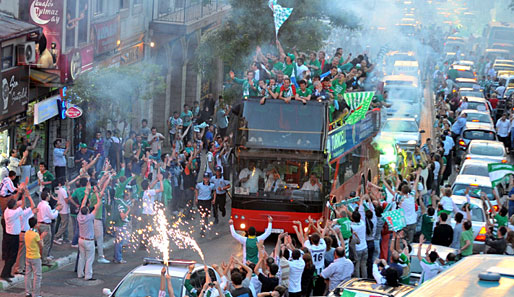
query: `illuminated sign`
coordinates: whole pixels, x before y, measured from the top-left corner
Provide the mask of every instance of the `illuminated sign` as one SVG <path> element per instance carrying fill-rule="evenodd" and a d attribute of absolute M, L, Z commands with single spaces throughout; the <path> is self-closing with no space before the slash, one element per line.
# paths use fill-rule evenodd
<path fill-rule="evenodd" d="M 379 121 L 378 112 L 372 112 L 367 114 L 365 118 L 353 125 L 346 125 L 333 130 L 329 132 L 327 144 L 328 162 L 342 155 L 346 152 L 350 151 L 361 143 L 374 135 L 378 131 L 379 125 Z"/>

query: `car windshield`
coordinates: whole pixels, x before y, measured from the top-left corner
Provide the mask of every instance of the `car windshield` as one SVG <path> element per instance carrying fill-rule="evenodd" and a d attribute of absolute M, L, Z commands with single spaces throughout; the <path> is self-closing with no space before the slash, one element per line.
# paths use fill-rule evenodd
<path fill-rule="evenodd" d="M 474 222 L 485 222 L 483 210 L 480 207 L 473 204 L 471 204 L 471 220 Z M 460 210 L 465 212 L 464 208 L 463 210 L 464 204 L 456 204 L 457 206 Z"/>
<path fill-rule="evenodd" d="M 491 131 L 481 130 L 465 130 L 463 133 L 463 137 L 464 139 L 473 140 L 495 140 L 495 133 Z"/>
<path fill-rule="evenodd" d="M 461 97 L 476 97 L 483 98 L 484 96 L 485 95 L 481 92 L 467 91 L 461 91 L 460 93 Z"/>
<path fill-rule="evenodd" d="M 383 128 L 383 131 L 388 132 L 401 132 L 414 133 L 418 132 L 418 127 L 415 121 L 393 120 L 389 120 L 391 121 L 386 121 L 386 122 Z"/>
<path fill-rule="evenodd" d="M 473 72 L 471 71 L 458 71 L 457 78 L 475 78 L 475 76 Z"/>
<path fill-rule="evenodd" d="M 490 200 L 494 199 L 493 193 L 493 189 L 490 187 L 483 186 L 479 186 L 467 184 L 461 184 L 455 183 L 453 186 L 452 191 L 454 195 L 465 196 L 465 192 L 468 187 L 470 189 L 469 194 L 472 197 L 476 198 L 480 198 L 481 192 L 485 192 L 489 200 Z"/>
<path fill-rule="evenodd" d="M 462 168 L 460 174 L 471 175 L 484 176 L 489 177 L 488 167 L 483 165 L 473 164 L 465 164 Z"/>
<path fill-rule="evenodd" d="M 474 122 L 478 122 L 492 124 L 491 118 L 488 114 L 476 113 L 469 112 L 468 114 L 467 112 L 467 121 Z"/>
<path fill-rule="evenodd" d="M 504 152 L 504 148 L 498 145 L 492 145 L 480 143 L 475 143 L 470 146 L 470 153 L 475 155 L 490 156 L 499 157 L 503 156 Z"/>
<path fill-rule="evenodd" d="M 119 286 L 112 296 L 115 297 L 137 297 L 158 296 L 160 285 L 160 275 L 149 275 L 137 274 L 135 273 L 128 276 L 123 281 Z M 183 278 L 173 277 L 172 276 L 171 280 L 175 297 L 181 297 L 182 291 L 182 284 Z M 166 297 L 170 297 L 167 293 L 166 289 Z"/>
<path fill-rule="evenodd" d="M 458 84 L 459 88 L 475 88 L 473 87 L 478 84 L 475 83 L 469 82 L 459 82 Z"/>
<path fill-rule="evenodd" d="M 236 194 L 245 196 L 249 195 L 253 197 L 258 196 L 270 199 L 293 199 L 303 201 L 317 201 L 321 199 L 321 191 L 317 190 L 321 184 L 320 181 L 323 171 L 323 163 L 318 161 L 281 160 L 259 159 L 251 159 L 241 158 L 236 166 L 237 174 L 237 178 L 234 189 Z"/>
<path fill-rule="evenodd" d="M 389 87 L 391 88 L 386 88 L 388 92 L 388 97 L 389 101 L 394 103 L 397 100 L 401 100 L 415 102 L 417 101 L 420 95 L 419 90 L 416 88 L 399 88 Z"/>
<path fill-rule="evenodd" d="M 486 103 L 484 102 L 468 102 L 468 109 L 471 109 L 481 111 L 485 111 L 487 110 Z"/>

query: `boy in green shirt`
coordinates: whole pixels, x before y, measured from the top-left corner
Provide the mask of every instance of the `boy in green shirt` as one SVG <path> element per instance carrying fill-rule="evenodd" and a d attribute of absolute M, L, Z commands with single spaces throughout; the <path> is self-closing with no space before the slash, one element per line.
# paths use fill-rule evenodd
<path fill-rule="evenodd" d="M 311 90 L 307 89 L 307 84 L 305 80 L 300 80 L 299 85 L 300 87 L 297 91 L 296 89 L 296 94 L 295 99 L 299 101 L 302 101 L 305 105 L 306 103 L 306 102 L 310 100 L 312 92 Z"/>
<path fill-rule="evenodd" d="M 309 68 L 312 77 L 321 75 L 321 64 L 319 60 L 318 61 L 316 52 L 311 52 L 309 56 L 309 60 L 304 64 Z"/>
<path fill-rule="evenodd" d="M 464 257 L 472 255 L 473 249 L 473 240 L 474 236 L 472 227 L 472 223 L 469 221 L 464 221 L 462 225 L 463 231 L 461 234 L 460 240 L 460 244 L 461 248 L 460 247 L 459 251 L 462 257 Z"/>
<path fill-rule="evenodd" d="M 53 189 L 52 188 L 52 183 L 55 179 L 54 175 L 50 172 L 47 169 L 46 163 L 42 162 L 41 162 L 39 166 L 40 170 L 38 173 L 38 177 L 40 185 L 40 189 L 42 192 L 42 188 L 46 188 L 49 190 Z"/>
<path fill-rule="evenodd" d="M 174 210 L 172 209 L 177 207 L 177 203 L 176 202 L 172 200 L 172 187 L 169 178 L 170 173 L 167 171 L 163 173 L 163 181 L 162 179 L 163 185 L 163 194 L 162 192 L 163 202 L 165 207 L 169 212 L 170 213 Z"/>

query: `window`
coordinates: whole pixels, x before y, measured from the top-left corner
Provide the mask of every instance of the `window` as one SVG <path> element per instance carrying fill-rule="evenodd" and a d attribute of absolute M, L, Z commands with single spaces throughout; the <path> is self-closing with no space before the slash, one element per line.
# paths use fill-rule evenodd
<path fill-rule="evenodd" d="M 88 39 L 88 31 L 89 17 L 88 4 L 89 0 L 67 0 L 66 25 L 66 48 L 69 49 L 74 48 L 83 43 L 87 43 Z"/>
<path fill-rule="evenodd" d="M 120 0 L 120 9 L 128 9 L 129 7 L 129 0 Z"/>
<path fill-rule="evenodd" d="M 134 6 L 139 5 L 143 4 L 142 3 L 142 0 L 133 0 L 133 4 Z"/>
<path fill-rule="evenodd" d="M 2 70 L 4 70 L 10 68 L 14 66 L 14 47 L 13 45 L 9 45 L 2 48 Z"/>
<path fill-rule="evenodd" d="M 94 15 L 99 15 L 104 13 L 104 0 L 95 0 L 93 7 L 94 11 Z"/>

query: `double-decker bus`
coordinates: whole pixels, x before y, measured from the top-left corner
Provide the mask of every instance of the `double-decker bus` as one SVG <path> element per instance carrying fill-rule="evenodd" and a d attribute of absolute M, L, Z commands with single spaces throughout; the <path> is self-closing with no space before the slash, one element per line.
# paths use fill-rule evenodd
<path fill-rule="evenodd" d="M 247 230 L 251 225 L 261 232 L 268 226 L 268 216 L 273 216 L 273 232 L 293 232 L 293 221 L 307 222 L 309 217 L 318 221 L 325 212 L 328 197 L 332 194 L 341 199 L 340 194 L 345 193 L 348 184 L 360 179 L 350 178 L 350 174 L 345 172 L 348 164 L 355 164 L 349 168 L 356 176 L 365 172 L 368 165 L 364 159 L 368 156 L 370 148 L 361 148 L 364 141 L 368 141 L 371 148 L 371 139 L 379 127 L 363 125 L 361 127 L 372 130 L 361 131 L 357 129 L 359 123 L 369 123 L 368 118 L 352 126 L 346 126 L 332 129 L 333 124 L 329 123 L 328 107 L 326 103 L 313 101 L 303 104 L 297 101 L 286 102 L 279 100 L 269 100 L 262 106 L 257 98 L 249 98 L 241 102 L 238 116 L 232 117 L 236 122 L 234 129 L 234 160 L 232 164 L 232 217 L 236 230 Z M 369 119 L 374 123 L 379 123 L 379 112 L 372 112 L 375 116 Z M 361 135 L 368 135 L 367 139 L 362 139 Z"/>

